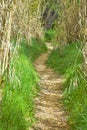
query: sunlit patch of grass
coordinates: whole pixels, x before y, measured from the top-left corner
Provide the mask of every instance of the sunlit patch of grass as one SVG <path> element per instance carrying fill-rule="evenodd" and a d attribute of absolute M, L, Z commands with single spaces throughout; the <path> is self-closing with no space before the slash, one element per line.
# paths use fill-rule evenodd
<path fill-rule="evenodd" d="M 3 97 L 1 107 L 0 122 L 0 126 L 2 129 L 3 130 L 27 130 L 27 128 L 31 126 L 35 120 L 34 115 L 34 98 L 37 92 L 38 85 L 37 84 L 37 83 L 39 79 L 37 74 L 34 69 L 34 68 L 29 60 L 24 54 L 20 54 L 18 58 L 15 61 L 14 59 L 15 69 L 15 76 L 16 76 L 13 81 L 9 82 L 9 81 L 6 82 L 3 94 Z"/>

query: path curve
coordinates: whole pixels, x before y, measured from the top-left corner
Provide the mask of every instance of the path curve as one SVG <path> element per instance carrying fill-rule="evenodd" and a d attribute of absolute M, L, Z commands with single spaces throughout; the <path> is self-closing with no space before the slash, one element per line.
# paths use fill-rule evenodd
<path fill-rule="evenodd" d="M 50 52 L 50 51 L 40 56 L 35 62 L 35 66 L 36 70 L 39 74 L 41 78 L 40 83 L 40 89 L 41 87 L 39 95 L 36 99 L 35 101 L 36 107 L 36 113 L 35 115 L 38 121 L 37 122 L 32 129 L 33 130 L 68 130 L 67 121 L 67 117 L 63 107 L 62 100 L 62 88 L 63 78 L 60 76 L 54 73 L 52 69 L 46 67 L 45 63 L 47 60 L 48 56 Z"/>

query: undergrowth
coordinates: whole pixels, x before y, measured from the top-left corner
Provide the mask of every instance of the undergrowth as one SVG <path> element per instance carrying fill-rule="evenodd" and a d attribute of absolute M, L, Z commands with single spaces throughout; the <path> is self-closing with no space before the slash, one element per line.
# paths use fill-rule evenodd
<path fill-rule="evenodd" d="M 3 92 L 2 102 L 0 105 L 0 130 L 26 130 L 30 128 L 33 124 L 35 122 L 34 111 L 34 99 L 37 94 L 37 92 L 39 89 L 38 83 L 39 79 L 37 74 L 35 71 L 31 61 L 33 61 L 42 53 L 46 51 L 46 47 L 44 43 L 41 45 L 35 40 L 33 40 L 33 42 L 31 46 L 26 46 L 26 43 L 24 39 L 19 49 L 18 56 L 15 55 L 11 62 L 11 68 L 9 77 L 5 82 L 5 84 Z"/>
<path fill-rule="evenodd" d="M 64 94 L 63 92 L 64 98 L 64 103 L 66 111 L 69 116 L 68 118 L 68 122 L 70 126 L 70 130 L 87 130 L 87 80 L 85 74 L 82 70 L 83 57 L 81 52 L 81 44 L 79 43 L 73 43 L 73 44 L 66 45 L 62 51 L 59 49 L 58 48 L 51 53 L 48 59 L 47 64 L 49 66 L 55 70 L 53 71 L 55 71 L 60 74 L 64 76 L 65 76 L 66 81 L 65 82 L 63 85 L 64 87 Z"/>
<path fill-rule="evenodd" d="M 23 39 L 22 44 L 23 50 L 27 57 L 32 61 L 34 61 L 37 57 L 43 53 L 45 53 L 47 50 L 47 48 L 45 44 L 45 41 L 40 39 L 32 39 L 31 44 L 26 44 L 26 41 L 24 40 Z"/>
<path fill-rule="evenodd" d="M 54 71 L 60 74 L 67 75 L 68 75 L 71 70 L 72 70 L 74 65 L 76 65 L 76 66 L 82 63 L 83 59 L 81 52 L 81 49 L 78 47 L 80 47 L 80 43 L 76 42 L 78 43 L 73 43 L 66 46 L 61 50 L 62 49 L 58 48 L 52 51 L 52 53 L 50 55 L 46 64 L 48 65 L 46 66 L 49 66 L 54 69 Z"/>
<path fill-rule="evenodd" d="M 78 66 L 76 67 L 72 70 L 70 74 L 66 80 L 66 82 L 64 84 L 64 90 L 65 88 L 64 95 L 64 103 L 69 116 L 68 121 L 71 127 L 71 130 L 87 130 L 87 80 L 84 73 L 83 72 L 81 68 L 81 67 Z"/>
<path fill-rule="evenodd" d="M 46 42 L 53 42 L 54 39 L 56 34 L 56 30 L 50 29 L 51 30 L 46 30 L 45 33 L 44 37 Z"/>

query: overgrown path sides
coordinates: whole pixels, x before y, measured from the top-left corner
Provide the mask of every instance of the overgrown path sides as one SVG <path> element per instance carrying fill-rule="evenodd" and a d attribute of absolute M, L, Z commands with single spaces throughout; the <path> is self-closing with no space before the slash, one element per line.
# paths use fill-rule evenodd
<path fill-rule="evenodd" d="M 62 100 L 62 88 L 63 78 L 54 73 L 52 69 L 46 67 L 45 63 L 47 59 L 50 52 L 50 51 L 42 55 L 36 60 L 35 65 L 36 69 L 40 76 L 41 77 L 40 86 L 41 87 L 39 95 L 36 99 L 36 118 L 38 119 L 37 123 L 34 127 L 34 130 L 68 130 L 66 118 L 66 114 L 63 107 Z"/>

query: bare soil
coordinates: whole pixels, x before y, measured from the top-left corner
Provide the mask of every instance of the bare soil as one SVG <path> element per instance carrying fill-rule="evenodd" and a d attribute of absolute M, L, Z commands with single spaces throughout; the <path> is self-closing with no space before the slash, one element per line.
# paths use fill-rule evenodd
<path fill-rule="evenodd" d="M 37 122 L 32 129 L 33 130 L 68 130 L 67 120 L 67 116 L 62 103 L 63 95 L 62 84 L 64 80 L 63 77 L 59 76 L 58 74 L 54 73 L 52 69 L 46 67 L 45 63 L 47 59 L 50 52 L 50 51 L 40 56 L 35 62 L 35 66 L 36 70 L 39 74 L 41 78 L 40 83 L 40 90 L 39 95 L 35 100 L 36 107 L 36 111 L 35 115 L 37 120 Z"/>

